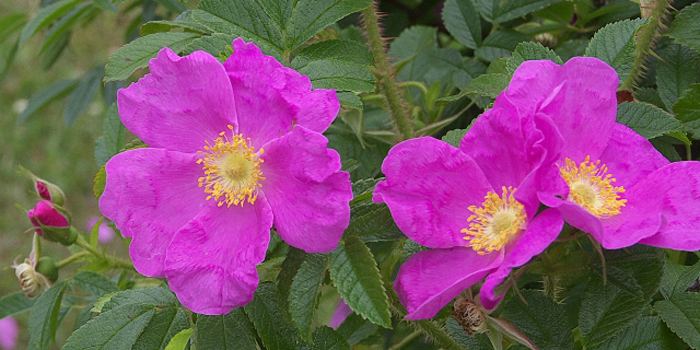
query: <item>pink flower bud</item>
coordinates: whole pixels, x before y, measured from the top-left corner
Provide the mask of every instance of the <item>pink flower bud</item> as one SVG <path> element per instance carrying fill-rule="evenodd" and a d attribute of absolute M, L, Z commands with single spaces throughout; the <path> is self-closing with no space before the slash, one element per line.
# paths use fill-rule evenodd
<path fill-rule="evenodd" d="M 28 216 L 34 227 L 36 232 L 44 238 L 53 242 L 58 242 L 64 245 L 70 245 L 74 243 L 77 238 L 77 231 L 71 227 L 67 212 L 55 206 L 49 200 L 42 200 L 35 207 L 28 212 Z"/>
<path fill-rule="evenodd" d="M 43 199 L 51 201 L 58 205 L 62 205 L 64 202 L 64 192 L 56 185 L 37 177 L 34 181 L 35 189 L 38 195 Z"/>

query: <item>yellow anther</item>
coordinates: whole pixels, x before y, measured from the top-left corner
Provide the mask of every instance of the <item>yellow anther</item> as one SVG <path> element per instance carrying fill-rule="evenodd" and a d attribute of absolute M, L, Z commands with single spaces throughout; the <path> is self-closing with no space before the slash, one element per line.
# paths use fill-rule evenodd
<path fill-rule="evenodd" d="M 579 205 L 595 216 L 602 218 L 608 218 L 620 213 L 620 209 L 625 206 L 627 199 L 620 199 L 619 193 L 625 192 L 624 187 L 615 187 L 611 185 L 617 180 L 607 173 L 608 169 L 606 165 L 601 165 L 599 160 L 594 163 L 590 162 L 590 156 L 587 156 L 583 162 L 578 165 L 573 161 L 568 158 L 565 159 L 566 167 L 560 167 L 560 171 L 563 178 L 569 186 L 570 192 L 568 199 Z"/>
<path fill-rule="evenodd" d="M 502 249 L 519 231 L 525 229 L 527 221 L 527 217 L 525 213 L 524 206 L 514 198 L 515 189 L 511 187 L 506 188 L 504 185 L 501 196 L 491 191 L 486 194 L 485 200 L 479 208 L 474 205 L 467 208 L 475 214 L 468 217 L 469 228 L 462 229 L 461 232 L 467 235 L 463 238 L 469 242 L 470 247 L 482 255 Z"/>
<path fill-rule="evenodd" d="M 260 169 L 260 164 L 264 161 L 259 157 L 263 152 L 263 148 L 256 151 L 250 143 L 250 139 L 244 139 L 241 134 L 234 134 L 230 140 L 225 136 L 226 132 L 222 131 L 213 144 L 206 140 L 204 150 L 197 152 L 204 156 L 196 162 L 202 164 L 205 176 L 199 178 L 199 187 L 204 187 L 204 192 L 210 195 L 205 199 L 214 199 L 219 207 L 223 206 L 242 205 L 246 201 L 251 204 L 255 203 L 258 188 L 262 187 L 261 181 L 265 180 Z M 229 125 L 228 128 L 233 132 L 233 127 Z"/>

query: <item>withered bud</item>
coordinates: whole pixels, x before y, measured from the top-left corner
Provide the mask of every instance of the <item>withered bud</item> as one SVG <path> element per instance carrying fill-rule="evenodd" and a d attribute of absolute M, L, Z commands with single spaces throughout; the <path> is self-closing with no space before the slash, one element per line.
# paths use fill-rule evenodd
<path fill-rule="evenodd" d="M 27 298 L 32 299 L 38 296 L 41 292 L 43 286 L 48 285 L 45 277 L 39 273 L 38 274 L 28 260 L 18 265 L 12 265 L 15 270 L 15 274 L 20 283 L 21 289 Z"/>
<path fill-rule="evenodd" d="M 452 314 L 455 319 L 463 328 L 468 335 L 474 335 L 484 333 L 487 331 L 486 316 L 476 303 L 472 301 L 463 298 L 459 298 L 453 305 L 453 312 Z"/>

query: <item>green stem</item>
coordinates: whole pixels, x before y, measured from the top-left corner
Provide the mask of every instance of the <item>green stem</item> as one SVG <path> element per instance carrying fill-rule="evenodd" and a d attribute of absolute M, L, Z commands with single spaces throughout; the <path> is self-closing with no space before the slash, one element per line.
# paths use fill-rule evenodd
<path fill-rule="evenodd" d="M 79 234 L 77 239 L 74 244 L 86 250 L 92 254 L 93 255 L 99 258 L 104 258 L 104 255 L 100 252 L 94 248 L 83 238 L 82 234 Z"/>
<path fill-rule="evenodd" d="M 405 81 L 398 83 L 399 88 L 400 87 L 416 87 L 420 89 L 422 91 L 423 95 L 427 95 L 428 91 L 427 87 L 423 84 L 419 82 L 415 81 Z"/>
<path fill-rule="evenodd" d="M 34 258 L 38 263 L 38 261 L 41 257 L 41 243 L 39 234 L 35 231 L 34 236 L 33 245 Z"/>
<path fill-rule="evenodd" d="M 78 238 L 74 244 L 84 249 L 94 256 L 100 260 L 104 260 L 108 263 L 110 267 L 115 268 L 119 268 L 126 269 L 135 270 L 132 263 L 118 258 L 114 257 L 107 256 L 95 249 L 83 238 L 81 233 Z"/>
<path fill-rule="evenodd" d="M 412 333 L 403 339 L 398 343 L 390 347 L 388 350 L 396 350 L 400 349 L 406 345 L 421 334 L 422 332 L 418 330 Z"/>
<path fill-rule="evenodd" d="M 373 55 L 376 69 L 372 70 L 377 80 L 377 90 L 386 97 L 388 110 L 389 114 L 394 122 L 402 139 L 408 139 L 412 138 L 414 133 L 410 118 L 409 111 L 405 108 L 406 104 L 403 100 L 400 90 L 393 77 L 393 73 L 385 53 L 384 40 L 381 35 L 378 18 L 379 17 L 376 11 L 376 4 L 373 2 L 370 6 L 361 11 L 364 18 L 364 28 L 367 34 L 369 46 Z"/>
<path fill-rule="evenodd" d="M 688 161 L 692 161 L 692 155 L 691 144 L 686 144 L 686 151 L 687 159 Z"/>
<path fill-rule="evenodd" d="M 56 267 L 60 269 L 61 268 L 72 263 L 85 257 L 91 255 L 91 253 L 86 251 L 82 251 L 84 252 L 77 253 L 72 255 L 67 258 L 62 260 L 57 263 L 56 262 Z"/>

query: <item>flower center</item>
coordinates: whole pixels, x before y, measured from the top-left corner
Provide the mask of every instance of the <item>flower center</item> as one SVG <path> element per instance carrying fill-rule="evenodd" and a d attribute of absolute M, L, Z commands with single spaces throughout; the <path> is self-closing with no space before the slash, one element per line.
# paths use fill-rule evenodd
<path fill-rule="evenodd" d="M 258 188 L 263 187 L 259 182 L 265 180 L 260 169 L 260 164 L 264 161 L 259 157 L 263 152 L 262 148 L 257 151 L 250 144 L 250 139 L 244 139 L 241 134 L 234 134 L 230 139 L 225 136 L 226 132 L 221 132 L 212 145 L 207 140 L 203 150 L 197 153 L 205 156 L 196 162 L 202 164 L 205 176 L 199 178 L 199 187 L 204 187 L 204 192 L 208 194 L 207 200 L 213 199 L 218 202 L 218 206 L 242 205 L 246 201 L 251 204 L 255 203 Z M 229 124 L 228 129 L 234 130 Z"/>
<path fill-rule="evenodd" d="M 461 232 L 466 234 L 465 240 L 469 241 L 471 247 L 481 255 L 502 249 L 503 246 L 508 243 L 515 234 L 526 227 L 526 216 L 523 205 L 514 198 L 515 189 L 511 187 L 503 187 L 501 196 L 491 191 L 486 194 L 485 200 L 479 208 L 474 205 L 467 208 L 475 214 L 468 218 L 469 228 L 462 229 Z"/>
<path fill-rule="evenodd" d="M 562 176 L 569 186 L 570 193 L 567 199 L 579 205 L 595 216 L 602 218 L 608 218 L 620 213 L 620 208 L 625 206 L 626 200 L 620 198 L 619 194 L 625 191 L 623 187 L 613 187 L 612 184 L 617 180 L 607 173 L 608 169 L 605 165 L 601 165 L 599 160 L 594 163 L 590 162 L 590 156 L 587 156 L 583 162 L 578 165 L 567 157 L 565 160 L 567 166 L 559 168 Z"/>

